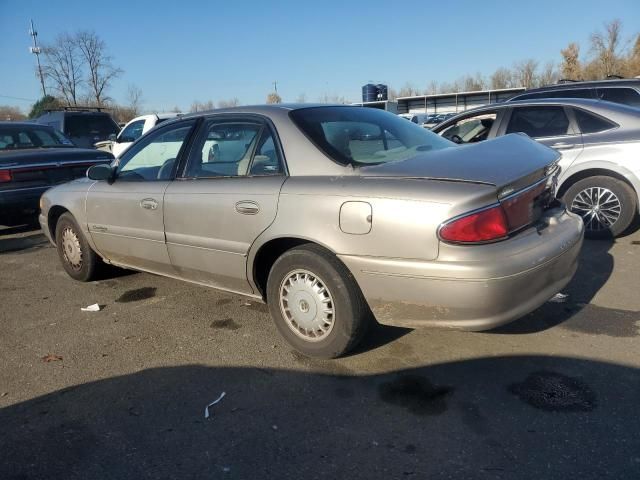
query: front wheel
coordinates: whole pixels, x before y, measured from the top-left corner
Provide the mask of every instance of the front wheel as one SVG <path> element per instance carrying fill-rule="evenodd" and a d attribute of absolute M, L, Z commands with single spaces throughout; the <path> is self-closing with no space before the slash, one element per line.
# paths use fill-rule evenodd
<path fill-rule="evenodd" d="M 92 250 L 81 230 L 74 218 L 70 213 L 64 213 L 57 221 L 55 235 L 57 250 L 63 267 L 69 276 L 76 280 L 86 282 L 91 281 L 96 275 L 100 259 L 96 253 Z"/>
<path fill-rule="evenodd" d="M 591 176 L 572 184 L 562 197 L 570 211 L 582 216 L 585 226 L 585 236 L 589 238 L 609 238 L 618 236 L 628 229 L 635 217 L 637 209 L 637 196 L 633 189 L 625 182 L 609 176 Z"/>
<path fill-rule="evenodd" d="M 369 309 L 355 280 L 346 267 L 331 253 L 316 245 L 305 245 L 289 250 L 277 259 L 270 272 L 267 284 L 267 299 L 271 314 L 280 333 L 295 349 L 307 356 L 319 358 L 335 358 L 345 354 L 356 346 L 363 336 L 371 319 Z"/>

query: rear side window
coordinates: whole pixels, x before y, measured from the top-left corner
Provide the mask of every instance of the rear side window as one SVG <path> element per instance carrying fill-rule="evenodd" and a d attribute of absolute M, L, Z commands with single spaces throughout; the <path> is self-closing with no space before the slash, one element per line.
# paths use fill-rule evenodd
<path fill-rule="evenodd" d="M 585 134 L 601 132 L 616 127 L 616 124 L 604 118 L 585 111 L 580 109 L 574 109 L 577 122 L 581 132 Z"/>
<path fill-rule="evenodd" d="M 118 128 L 114 121 L 106 115 L 70 115 L 65 118 L 65 132 L 68 136 L 75 137 L 101 136 L 106 137 L 111 134 L 118 134 Z"/>
<path fill-rule="evenodd" d="M 598 97 L 603 100 L 627 105 L 636 107 L 640 107 L 640 93 L 632 88 L 618 88 L 611 87 L 607 88 L 598 88 Z"/>
<path fill-rule="evenodd" d="M 567 135 L 569 132 L 569 121 L 563 107 L 549 106 L 542 107 L 529 107 L 515 108 L 510 118 L 506 133 L 510 133 L 523 132 L 533 138 Z"/>

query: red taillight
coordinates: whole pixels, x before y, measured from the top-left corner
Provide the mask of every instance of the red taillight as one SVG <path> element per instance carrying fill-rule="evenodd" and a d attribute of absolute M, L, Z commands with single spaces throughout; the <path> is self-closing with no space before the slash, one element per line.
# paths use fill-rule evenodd
<path fill-rule="evenodd" d="M 12 175 L 10 170 L 0 170 L 0 182 L 8 182 L 12 181 Z"/>
<path fill-rule="evenodd" d="M 507 220 L 502 207 L 498 205 L 494 207 L 466 215 L 443 224 L 439 231 L 439 236 L 443 241 L 457 243 L 476 243 L 494 241 L 506 237 L 508 233 L 508 229 Z"/>

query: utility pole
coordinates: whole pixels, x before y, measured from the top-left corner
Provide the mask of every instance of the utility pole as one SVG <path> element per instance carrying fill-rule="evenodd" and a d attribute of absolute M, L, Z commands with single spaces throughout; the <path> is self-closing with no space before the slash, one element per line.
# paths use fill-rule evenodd
<path fill-rule="evenodd" d="M 37 43 L 37 32 L 34 27 L 33 20 L 30 20 L 30 29 L 29 33 L 33 40 L 33 46 L 29 48 L 31 53 L 36 55 L 40 81 L 42 86 L 43 96 L 47 96 L 46 92 L 43 74 L 39 58 L 39 54 L 41 53 L 41 50 Z"/>

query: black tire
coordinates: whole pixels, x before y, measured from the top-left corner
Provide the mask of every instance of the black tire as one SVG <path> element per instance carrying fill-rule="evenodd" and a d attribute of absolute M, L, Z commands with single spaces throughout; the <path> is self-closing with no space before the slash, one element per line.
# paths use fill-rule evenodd
<path fill-rule="evenodd" d="M 585 237 L 595 239 L 603 239 L 616 237 L 620 235 L 628 229 L 636 217 L 638 197 L 632 187 L 623 181 L 609 176 L 592 176 L 578 181 L 569 187 L 562 198 L 569 210 L 582 216 L 585 223 Z M 620 205 L 620 212 L 616 221 L 607 226 L 598 226 L 597 220 L 592 220 L 590 215 L 586 215 L 579 198 L 577 199 L 580 193 L 596 188 L 603 188 L 608 190 L 614 194 L 617 198 Z"/>
<path fill-rule="evenodd" d="M 58 254 L 63 267 L 69 276 L 78 281 L 87 282 L 93 280 L 96 276 L 101 259 L 90 247 L 83 233 L 74 218 L 70 213 L 65 213 L 60 216 L 56 225 L 55 237 Z M 76 239 L 77 243 L 73 246 L 66 245 L 72 250 L 65 251 L 63 244 L 63 236 L 65 233 Z M 79 261 L 73 261 L 74 257 L 78 258 L 77 254 L 79 252 Z M 74 248 L 78 248 L 77 252 Z"/>
<path fill-rule="evenodd" d="M 325 359 L 336 358 L 345 354 L 354 348 L 363 337 L 371 321 L 371 314 L 367 304 L 353 276 L 336 256 L 319 246 L 311 244 L 307 244 L 288 250 L 278 258 L 272 267 L 267 281 L 267 302 L 274 322 L 280 333 L 293 348 L 306 356 Z M 304 333 L 295 333 L 293 323 L 286 318 L 281 305 L 281 286 L 297 269 L 309 272 L 319 280 L 319 284 L 327 289 L 332 300 L 332 326 L 324 338 L 319 339 L 304 338 Z"/>

